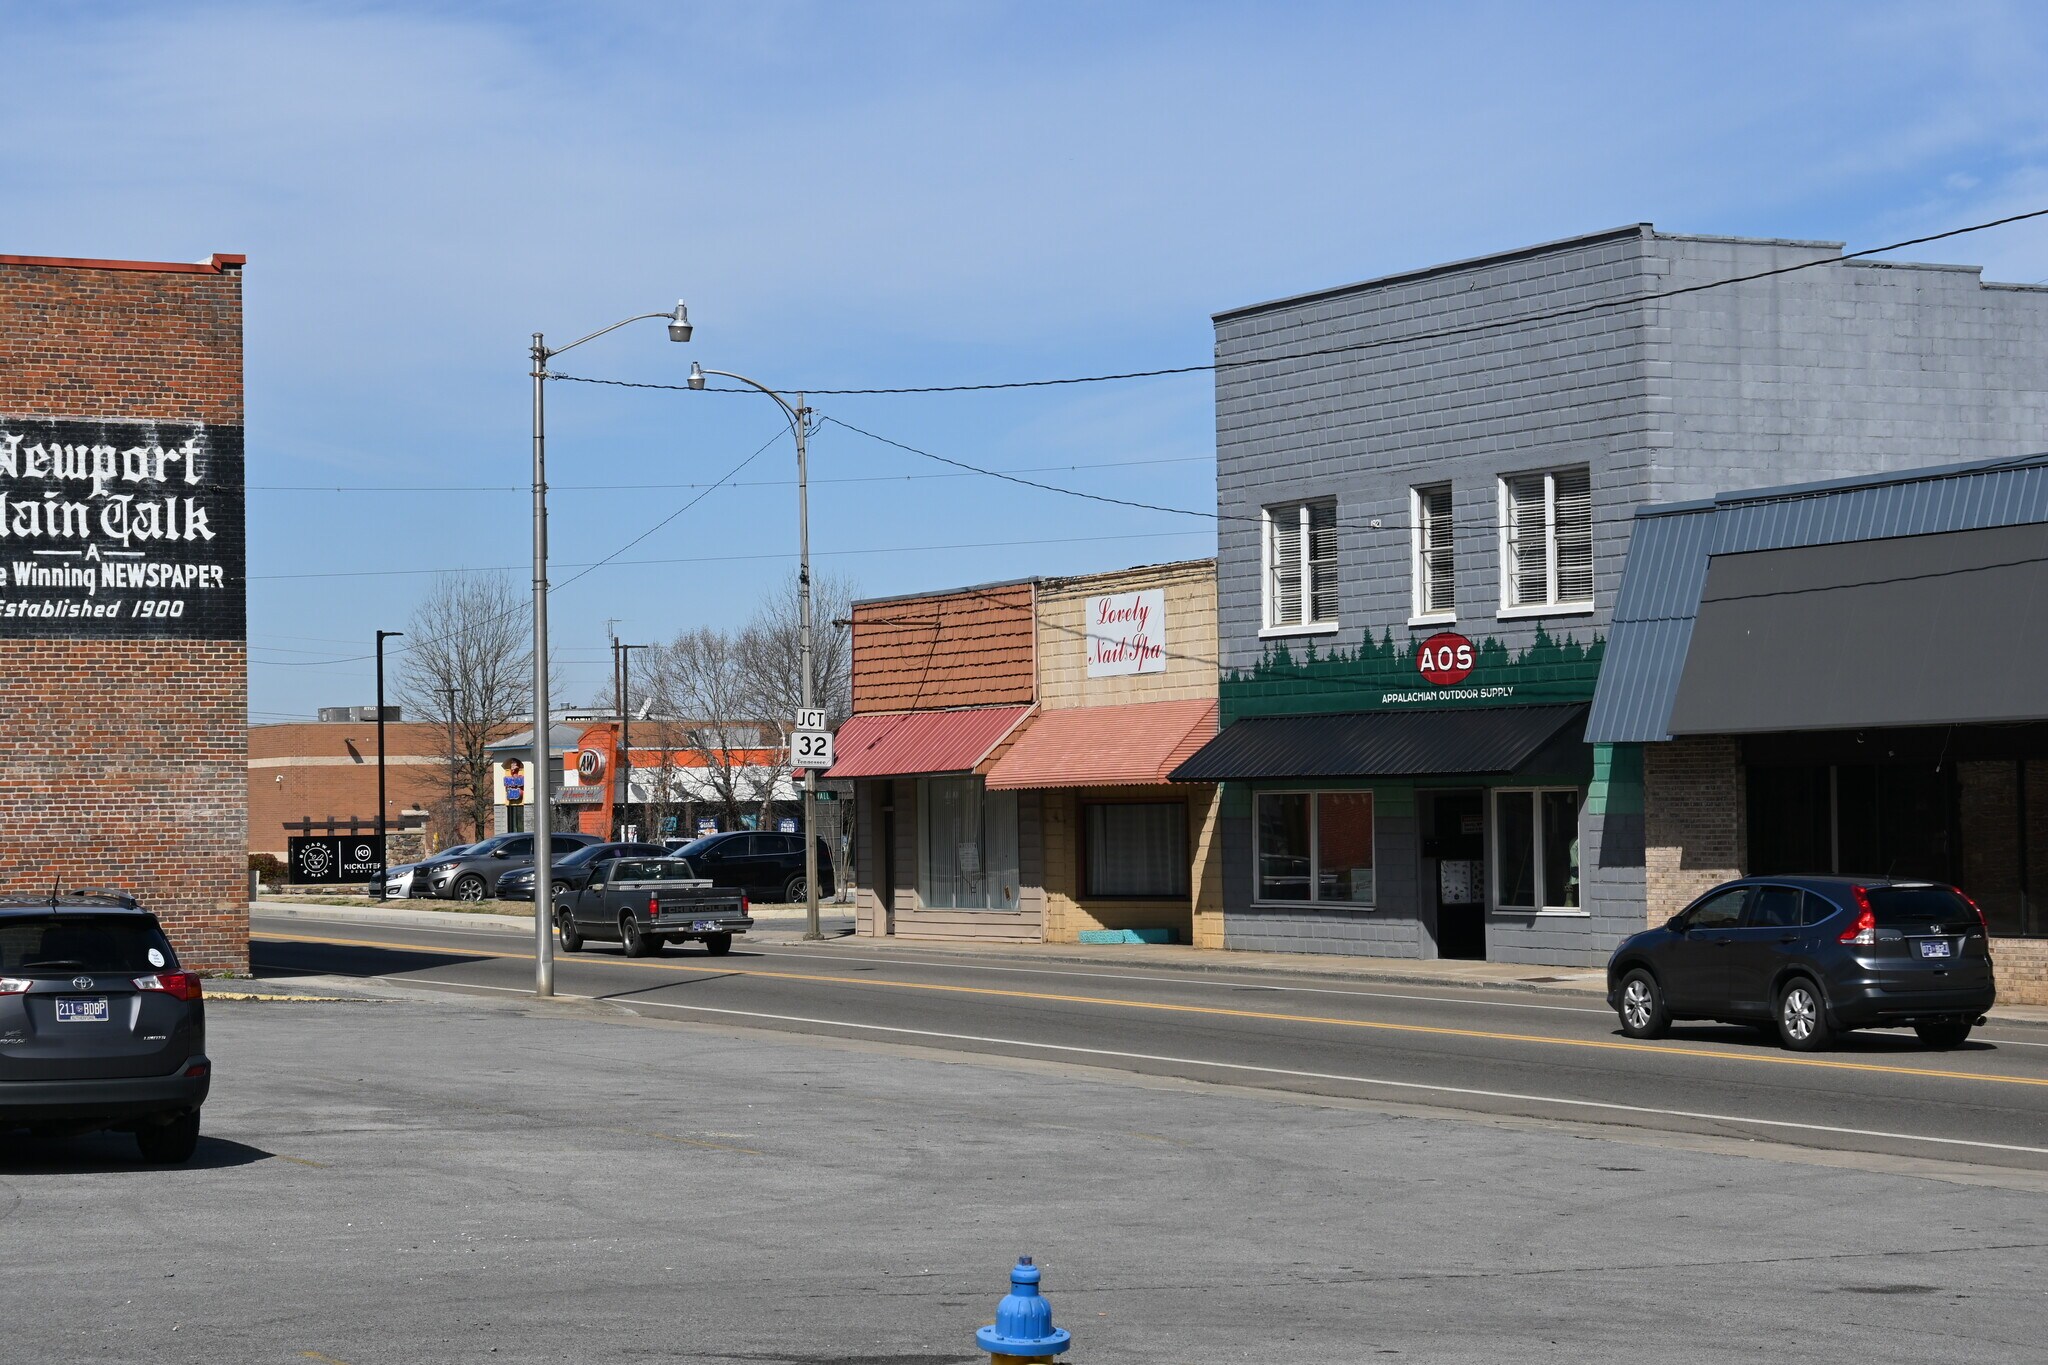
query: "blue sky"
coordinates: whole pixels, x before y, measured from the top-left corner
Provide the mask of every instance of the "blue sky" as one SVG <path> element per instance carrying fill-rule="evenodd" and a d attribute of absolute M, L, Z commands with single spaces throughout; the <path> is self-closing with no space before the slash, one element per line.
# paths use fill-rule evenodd
<path fill-rule="evenodd" d="M 6 15 L 12 96 L 0 106 L 8 253 L 172 260 L 246 251 L 252 714 L 271 720 L 370 697 L 370 633 L 403 626 L 432 569 L 504 566 L 526 580 L 528 334 L 564 341 L 629 314 L 689 300 L 698 336 L 683 348 L 646 322 L 557 361 L 569 373 L 676 383 L 692 358 L 788 388 L 971 382 L 1201 362 L 1212 312 L 1261 299 L 1633 221 L 1684 231 L 1883 242 L 2048 203 L 2048 9 L 2025 5 L 1248 5 L 1121 3 L 16 5 Z M 1214 542 L 1204 525 L 960 476 L 827 425 L 812 445 L 816 562 L 875 594 L 1203 555 Z M 994 467 L 1090 466 L 1046 477 L 1122 497 L 1213 507 L 1212 385 L 1201 376 L 1025 393 L 819 399 L 819 410 L 914 445 Z M 622 560 L 557 593 L 552 618 L 570 697 L 593 694 L 606 674 L 606 618 L 634 642 L 740 621 L 795 562 L 793 463 L 787 438 Z M 782 429 L 766 398 L 560 385 L 549 396 L 556 582 L 660 520 Z M 2029 223 L 1934 248 L 2002 280 L 2048 278 L 2048 228 Z"/>

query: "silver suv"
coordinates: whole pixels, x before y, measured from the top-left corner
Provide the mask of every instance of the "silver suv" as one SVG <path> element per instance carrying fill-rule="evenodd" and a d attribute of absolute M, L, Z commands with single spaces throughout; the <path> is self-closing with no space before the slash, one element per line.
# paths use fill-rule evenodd
<path fill-rule="evenodd" d="M 534 860 L 534 838 L 532 834 L 500 834 L 453 856 L 438 857 L 421 864 L 415 874 L 415 894 L 421 894 L 420 881 L 424 880 L 423 894 L 433 898 L 478 901 L 496 898 L 499 879 L 509 872 L 532 867 Z M 551 835 L 551 860 L 590 844 L 603 842 L 594 836 L 560 831 Z"/>

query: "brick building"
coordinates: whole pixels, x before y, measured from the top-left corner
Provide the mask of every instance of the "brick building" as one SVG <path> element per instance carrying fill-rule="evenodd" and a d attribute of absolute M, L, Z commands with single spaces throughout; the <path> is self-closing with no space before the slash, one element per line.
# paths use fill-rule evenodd
<path fill-rule="evenodd" d="M 1180 773 L 1223 783 L 1224 934 L 1230 947 L 1588 965 L 1645 920 L 1646 851 L 1642 762 L 1671 789 L 1737 819 L 1741 804 L 1692 783 L 1689 773 L 1726 784 L 1728 764 L 1677 745 L 1644 750 L 1582 741 L 1638 507 L 1748 488 L 2014 455 L 2048 447 L 2048 397 L 2040 380 L 2048 333 L 2048 289 L 1983 283 L 1970 267 L 1839 260 L 1840 244 L 1675 235 L 1638 225 L 1228 311 L 1216 316 L 1221 736 Z"/>
<path fill-rule="evenodd" d="M 0 736 L 0 878 L 10 891 L 47 891 L 53 883 L 129 890 L 158 913 L 188 963 L 201 969 L 246 968 L 246 669 L 241 256 L 217 255 L 200 264 L 0 256 Z"/>
<path fill-rule="evenodd" d="M 853 614 L 853 717 L 839 730 L 832 779 L 853 781 L 859 795 L 857 932 L 901 937 L 1071 942 L 1086 934 L 1117 934 L 1221 946 L 1214 787 L 1167 782 L 1168 771 L 1215 732 L 1214 564 L 1205 560 L 856 603 Z"/>
<path fill-rule="evenodd" d="M 377 727 L 374 720 L 331 720 L 250 726 L 248 748 L 248 852 L 285 857 L 289 837 L 300 835 L 372 833 L 377 825 Z M 396 863 L 449 844 L 469 841 L 473 829 L 449 829 L 449 735 L 445 725 L 387 720 L 385 725 L 386 823 L 394 838 L 391 860 Z"/>

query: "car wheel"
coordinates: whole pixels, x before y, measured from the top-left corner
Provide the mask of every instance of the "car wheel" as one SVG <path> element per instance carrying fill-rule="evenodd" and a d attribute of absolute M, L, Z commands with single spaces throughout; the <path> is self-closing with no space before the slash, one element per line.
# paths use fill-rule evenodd
<path fill-rule="evenodd" d="M 556 916 L 557 935 L 560 946 L 565 952 L 578 952 L 582 949 L 584 942 L 583 936 L 576 930 L 572 917 L 565 911 Z"/>
<path fill-rule="evenodd" d="M 471 874 L 458 879 L 454 888 L 455 897 L 466 902 L 480 902 L 486 899 L 486 885 L 481 877 Z"/>
<path fill-rule="evenodd" d="M 734 936 L 730 933 L 706 934 L 702 941 L 707 952 L 712 955 L 724 955 L 731 951 Z"/>
<path fill-rule="evenodd" d="M 1919 1022 L 1914 1025 L 1914 1030 L 1922 1042 L 1933 1048 L 1950 1049 L 1960 1046 L 1970 1035 L 1973 1025 L 1968 1017 Z"/>
<path fill-rule="evenodd" d="M 1655 1038 L 1667 1033 L 1671 1021 L 1657 981 L 1646 969 L 1637 968 L 1630 971 L 1622 981 L 1617 1009 L 1623 1033 L 1630 1038 Z"/>
<path fill-rule="evenodd" d="M 807 885 L 805 877 L 800 874 L 793 877 L 784 885 L 782 899 L 784 903 L 798 903 L 807 901 Z"/>
<path fill-rule="evenodd" d="M 180 1164 L 189 1160 L 195 1151 L 200 1129 L 200 1111 L 192 1110 L 166 1122 L 146 1125 L 135 1130 L 135 1138 L 142 1159 L 151 1163 Z"/>
<path fill-rule="evenodd" d="M 1825 1003 L 1818 987 L 1809 978 L 1799 977 L 1791 980 L 1781 990 L 1777 1001 L 1776 1018 L 1780 1040 L 1786 1047 L 1794 1050 L 1811 1051 L 1823 1049 L 1832 1041 L 1833 1032 L 1827 1020 Z"/>
<path fill-rule="evenodd" d="M 658 950 L 659 938 L 643 932 L 632 914 L 628 913 L 620 917 L 621 940 L 625 955 L 631 957 L 645 957 Z"/>
<path fill-rule="evenodd" d="M 570 889 L 566 882 L 556 881 L 551 883 L 552 897 L 558 902 L 566 898 Z"/>

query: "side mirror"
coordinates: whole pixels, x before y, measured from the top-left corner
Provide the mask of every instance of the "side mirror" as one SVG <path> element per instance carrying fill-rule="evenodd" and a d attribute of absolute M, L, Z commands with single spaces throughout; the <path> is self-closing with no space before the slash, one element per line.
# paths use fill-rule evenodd
<path fill-rule="evenodd" d="M 503 859 L 510 856 L 506 848 L 501 846 L 492 850 L 491 856 L 496 859 Z"/>
<path fill-rule="evenodd" d="M 1671 917 L 1666 923 L 1665 928 L 1672 933 L 1683 935 L 1687 930 L 1688 924 L 1683 915 Z"/>

